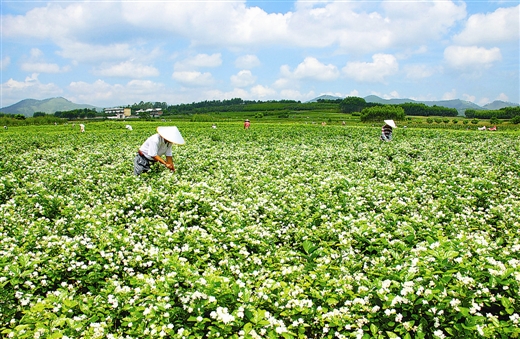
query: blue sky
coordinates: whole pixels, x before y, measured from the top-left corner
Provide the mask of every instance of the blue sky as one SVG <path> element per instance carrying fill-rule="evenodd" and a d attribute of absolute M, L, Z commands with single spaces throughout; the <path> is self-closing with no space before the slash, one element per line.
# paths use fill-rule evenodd
<path fill-rule="evenodd" d="M 62 97 L 77 103 L 106 107 L 121 106 L 146 101 L 174 104 L 237 98 L 252 100 L 273 100 L 288 99 L 306 101 L 325 94 L 341 97 L 377 95 L 383 98 L 410 98 L 418 100 L 462 99 L 482 105 L 497 100 L 520 103 L 519 72 L 520 6 L 518 1 L 422 1 L 408 0 L 390 1 L 362 0 L 340 1 L 188 1 L 165 0 L 119 1 L 45 1 L 1 0 L 1 87 L 0 108 L 28 98 L 39 99 Z"/>

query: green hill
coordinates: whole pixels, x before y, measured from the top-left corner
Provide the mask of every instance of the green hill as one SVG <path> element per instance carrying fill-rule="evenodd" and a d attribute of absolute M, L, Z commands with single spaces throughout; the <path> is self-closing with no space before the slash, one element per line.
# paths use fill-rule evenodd
<path fill-rule="evenodd" d="M 62 97 L 52 98 L 42 100 L 30 99 L 26 99 L 19 102 L 10 106 L 4 107 L 0 109 L 0 113 L 15 114 L 21 114 L 27 117 L 32 117 L 33 113 L 38 112 L 43 112 L 49 114 L 53 114 L 58 111 L 67 111 L 86 108 L 99 110 L 95 106 L 84 104 L 76 104 Z"/>
<path fill-rule="evenodd" d="M 502 108 L 509 107 L 517 107 L 520 105 L 518 104 L 509 102 L 499 101 L 501 100 L 497 100 L 483 106 L 483 108 L 490 110 L 498 110 Z"/>

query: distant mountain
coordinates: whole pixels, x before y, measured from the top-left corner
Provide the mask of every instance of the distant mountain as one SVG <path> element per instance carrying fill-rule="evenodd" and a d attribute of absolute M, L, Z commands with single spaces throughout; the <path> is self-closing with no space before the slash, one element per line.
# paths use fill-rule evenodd
<path fill-rule="evenodd" d="M 330 95 L 322 95 L 320 96 L 315 98 L 308 101 L 306 101 L 306 103 L 310 103 L 317 102 L 319 100 L 333 100 L 344 99 L 343 97 L 339 97 Z"/>
<path fill-rule="evenodd" d="M 410 99 L 383 99 L 375 95 L 371 95 L 364 98 L 366 102 L 378 103 L 383 104 L 391 104 L 414 103 L 421 103 L 431 107 L 435 105 L 438 106 L 457 109 L 459 114 L 463 114 L 466 109 L 484 110 L 485 108 L 471 102 L 458 99 L 449 100 L 433 101 L 418 101 Z"/>
<path fill-rule="evenodd" d="M 86 108 L 91 109 L 99 110 L 100 109 L 92 105 L 82 104 L 76 104 L 62 97 L 52 98 L 42 100 L 30 99 L 26 99 L 19 102 L 10 106 L 0 108 L 0 113 L 17 114 L 21 114 L 27 117 L 32 117 L 34 112 L 43 112 L 49 114 L 53 114 L 58 111 L 67 111 Z"/>
<path fill-rule="evenodd" d="M 481 106 L 485 109 L 492 110 L 498 110 L 505 107 L 516 107 L 520 106 L 519 104 L 509 102 L 499 101 L 501 100 L 497 100 L 483 106 Z"/>

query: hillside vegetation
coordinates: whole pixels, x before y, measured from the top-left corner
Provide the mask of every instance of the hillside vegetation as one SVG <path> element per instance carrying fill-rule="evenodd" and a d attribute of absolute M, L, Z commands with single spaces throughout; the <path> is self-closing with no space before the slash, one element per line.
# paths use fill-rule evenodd
<path fill-rule="evenodd" d="M 138 111 L 153 108 L 159 108 L 163 111 L 162 119 L 212 123 L 237 121 L 247 119 L 257 122 L 274 122 L 287 123 L 291 122 L 341 124 L 353 125 L 365 122 L 378 123 L 385 119 L 394 119 L 402 125 L 413 126 L 451 126 L 455 128 L 467 128 L 469 123 L 473 125 L 486 124 L 509 126 L 520 123 L 520 107 L 509 107 L 494 111 L 482 111 L 468 110 L 471 119 L 466 119 L 458 115 L 457 109 L 439 106 L 431 106 L 421 103 L 412 103 L 388 104 L 369 102 L 359 97 L 348 97 L 344 99 L 329 100 L 321 99 L 315 102 L 302 102 L 290 100 L 270 101 L 249 101 L 238 98 L 227 100 L 204 101 L 188 104 L 169 105 L 164 102 L 142 102 L 129 105 L 135 118 L 150 119 L 149 115 L 136 116 Z M 103 112 L 85 108 L 66 111 L 58 111 L 51 115 L 40 112 L 34 113 L 34 117 L 38 116 L 37 121 L 22 115 L 0 115 L 0 123 L 7 126 L 54 123 L 82 119 L 101 120 L 111 118 Z"/>

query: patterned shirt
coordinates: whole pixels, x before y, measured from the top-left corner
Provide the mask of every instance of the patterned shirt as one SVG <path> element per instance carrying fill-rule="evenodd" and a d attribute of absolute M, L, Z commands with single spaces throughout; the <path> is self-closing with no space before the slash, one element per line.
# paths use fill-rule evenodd
<path fill-rule="evenodd" d="M 392 135 L 392 127 L 386 124 L 382 127 L 382 138 L 385 139 L 391 139 Z"/>

